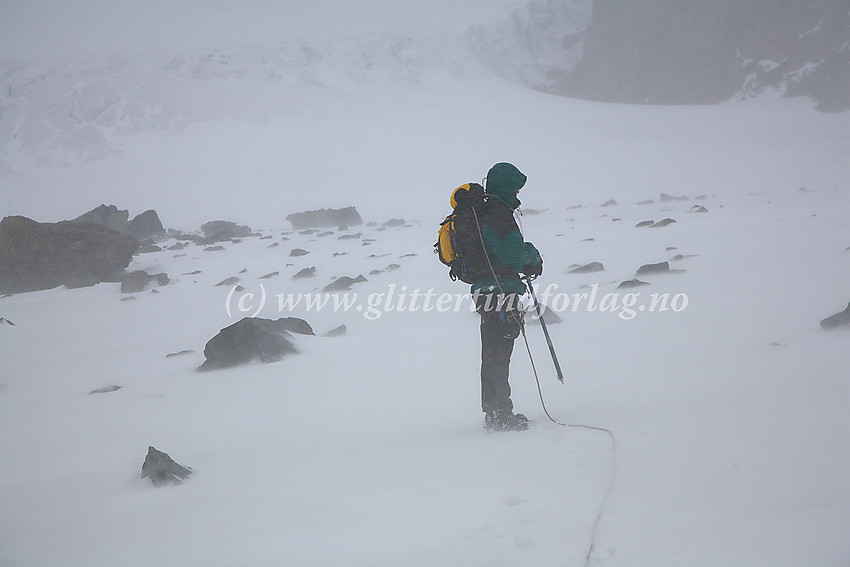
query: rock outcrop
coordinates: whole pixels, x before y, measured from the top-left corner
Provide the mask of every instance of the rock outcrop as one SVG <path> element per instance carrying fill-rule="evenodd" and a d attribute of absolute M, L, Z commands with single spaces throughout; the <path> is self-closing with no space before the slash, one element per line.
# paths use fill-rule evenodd
<path fill-rule="evenodd" d="M 62 285 L 72 288 L 90 286 L 102 281 L 118 281 L 139 247 L 138 242 L 133 238 L 101 225 L 84 222 L 63 221 L 56 223 L 40 223 L 22 216 L 10 216 L 0 221 L 0 293 L 12 293 L 48 289 Z"/>

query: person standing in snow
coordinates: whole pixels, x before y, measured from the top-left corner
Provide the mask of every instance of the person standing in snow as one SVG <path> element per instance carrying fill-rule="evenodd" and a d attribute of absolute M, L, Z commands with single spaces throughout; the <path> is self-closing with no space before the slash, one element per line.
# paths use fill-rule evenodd
<path fill-rule="evenodd" d="M 542 261 L 539 251 L 529 242 L 525 242 L 514 217 L 514 211 L 521 205 L 517 195 L 528 178 L 510 163 L 497 163 L 489 170 L 485 182 L 486 201 L 480 221 L 481 237 L 487 255 L 485 274 L 473 283 L 471 289 L 481 321 L 481 392 L 482 410 L 485 414 L 484 427 L 490 431 L 523 430 L 528 429 L 528 421 L 525 415 L 513 412 L 509 379 L 509 365 L 515 339 L 520 335 L 523 322 L 523 312 L 518 299 L 527 291 L 519 273 L 535 276 L 542 274 Z"/>

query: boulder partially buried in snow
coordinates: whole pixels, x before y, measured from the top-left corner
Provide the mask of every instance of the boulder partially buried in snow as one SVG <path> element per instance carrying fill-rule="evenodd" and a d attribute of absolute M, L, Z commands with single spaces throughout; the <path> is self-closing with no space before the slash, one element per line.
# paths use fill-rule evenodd
<path fill-rule="evenodd" d="M 562 323 L 562 318 L 555 312 L 546 305 L 540 305 L 543 322 L 547 325 L 552 325 Z M 525 315 L 525 322 L 530 325 L 541 325 L 540 316 L 537 311 L 535 306 L 532 306 Z"/>
<path fill-rule="evenodd" d="M 346 291 L 350 289 L 353 284 L 369 281 L 361 274 L 355 278 L 351 278 L 347 276 L 343 276 L 335 280 L 323 288 L 323 292 L 327 293 L 332 292 Z"/>
<path fill-rule="evenodd" d="M 173 484 L 180 484 L 192 474 L 192 469 L 178 464 L 166 453 L 159 451 L 150 445 L 142 467 L 141 478 L 149 478 L 155 486 L 159 486 Z"/>
<path fill-rule="evenodd" d="M 646 264 L 641 266 L 636 272 L 636 276 L 648 274 L 668 273 L 671 271 L 668 262 L 659 262 L 661 263 Z"/>
<path fill-rule="evenodd" d="M 236 238 L 242 238 L 252 234 L 252 230 L 249 226 L 243 225 L 239 225 L 234 222 L 221 220 L 215 220 L 202 224 L 201 229 L 204 235 L 203 244 L 211 244 L 216 242 L 227 241 Z"/>
<path fill-rule="evenodd" d="M 341 227 L 354 226 L 363 224 L 362 219 L 355 207 L 351 206 L 339 209 L 324 209 L 314 210 L 290 214 L 286 218 L 292 225 L 295 230 L 329 227 Z"/>
<path fill-rule="evenodd" d="M 568 271 L 571 274 L 578 274 L 599 272 L 604 271 L 604 265 L 599 262 L 593 262 L 576 267 Z"/>
<path fill-rule="evenodd" d="M 166 273 L 149 274 L 144 271 L 133 271 L 124 276 L 121 281 L 121 293 L 137 293 L 145 290 L 149 284 L 156 283 L 156 285 L 163 286 L 169 284 L 169 279 Z"/>
<path fill-rule="evenodd" d="M 104 226 L 83 222 L 64 221 L 56 223 L 40 223 L 22 216 L 10 216 L 0 221 L 0 293 L 12 293 L 53 288 L 63 284 L 69 287 L 81 287 L 95 284 L 102 281 L 118 281 L 139 245 L 135 239 Z"/>
<path fill-rule="evenodd" d="M 820 323 L 821 328 L 828 330 L 835 329 L 841 327 L 850 329 L 850 302 L 844 311 L 823 319 Z"/>
<path fill-rule="evenodd" d="M 204 351 L 206 360 L 197 370 L 202 371 L 233 367 L 254 362 L 269 363 L 278 361 L 290 354 L 299 352 L 291 341 L 292 336 L 290 332 L 313 335 L 313 331 L 307 322 L 296 318 L 286 318 L 275 320 L 256 318 L 244 318 L 238 322 L 223 329 L 206 344 Z"/>

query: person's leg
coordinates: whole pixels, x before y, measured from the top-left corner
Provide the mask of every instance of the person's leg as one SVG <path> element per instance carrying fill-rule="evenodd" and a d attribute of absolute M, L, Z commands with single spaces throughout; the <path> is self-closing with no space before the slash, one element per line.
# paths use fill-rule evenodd
<path fill-rule="evenodd" d="M 516 319 L 517 313 L 511 311 L 510 307 L 515 307 L 515 295 L 513 301 L 514 305 L 508 304 L 509 309 L 504 309 L 504 304 L 499 304 L 495 295 L 480 297 L 477 307 L 481 317 L 481 385 L 482 411 L 503 410 L 511 413 L 513 408 L 509 378 L 509 366 L 515 338 L 519 335 L 519 324 Z"/>

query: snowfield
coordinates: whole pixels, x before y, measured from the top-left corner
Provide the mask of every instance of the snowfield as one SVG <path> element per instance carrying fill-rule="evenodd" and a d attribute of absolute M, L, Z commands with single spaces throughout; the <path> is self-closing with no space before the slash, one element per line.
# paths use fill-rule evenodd
<path fill-rule="evenodd" d="M 769 97 L 709 107 L 657 107 L 602 104 L 553 97 L 506 82 L 479 65 L 463 36 L 373 36 L 107 59 L 4 64 L 0 69 L 0 216 L 23 214 L 45 223 L 75 217 L 104 202 L 137 213 L 154 207 L 167 227 L 190 231 L 217 217 L 249 225 L 259 234 L 209 252 L 198 246 L 136 255 L 128 268 L 168 273 L 170 284 L 127 296 L 116 283 L 15 294 L 1 300 L 0 356 L 0 566 L 256 566 L 409 565 L 838 566 L 850 563 L 850 431 L 847 330 L 823 331 L 817 323 L 847 306 L 850 269 L 850 115 L 815 113 L 806 100 Z M 564 321 L 549 327 L 567 382 L 558 384 L 540 327 L 526 327 L 548 412 L 562 423 L 605 428 L 561 427 L 545 418 L 522 337 L 516 341 L 511 370 L 514 404 L 534 422 L 530 431 L 490 435 L 481 428 L 478 319 L 464 298 L 468 285 L 450 281 L 431 250 L 453 188 L 482 178 L 497 161 L 511 161 L 525 173 L 523 232 L 542 252 L 546 269 L 534 288 Z M 277 363 L 198 373 L 205 343 L 222 328 L 255 311 L 260 318 L 303 317 L 318 336 L 295 335 L 300 352 Z M 351 205 L 371 224 L 305 234 L 292 230 L 283 217 L 300 210 Z M 351 308 L 279 310 L 278 295 L 316 293 L 338 276 L 367 277 L 350 289 Z M 155 488 L 139 474 L 149 445 L 194 470 L 182 486 Z M 410 309 L 412 292 L 461 295 L 461 309 Z M 618 290 L 642 265 L 666 261 L 679 272 L 638 276 L 650 286 Z M 605 271 L 570 275 L 570 268 L 601 261 Z M 655 229 L 634 225 L 666 218 L 677 222 Z M 315 278 L 292 280 L 299 269 L 316 266 Z M 216 284 L 229 277 L 239 277 L 242 291 Z M 635 293 L 632 316 L 621 308 L 627 292 Z M 345 336 L 320 336 L 344 323 Z M 405 218 L 404 226 L 382 227 L 391 218 Z M 115 384 L 116 392 L 89 394 Z"/>

